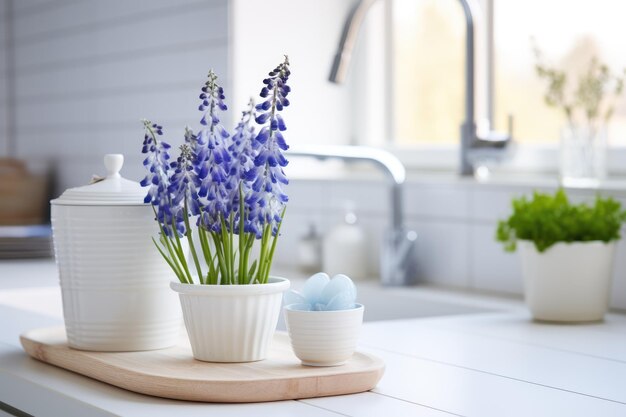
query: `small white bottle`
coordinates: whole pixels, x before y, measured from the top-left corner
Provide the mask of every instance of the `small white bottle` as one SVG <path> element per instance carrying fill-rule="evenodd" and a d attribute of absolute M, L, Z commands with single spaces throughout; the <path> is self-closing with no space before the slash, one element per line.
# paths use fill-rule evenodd
<path fill-rule="evenodd" d="M 357 217 L 353 210 L 348 208 L 345 213 L 343 222 L 334 227 L 327 235 L 324 240 L 323 247 L 323 271 L 332 276 L 338 274 L 344 274 L 356 281 L 366 279 L 368 274 L 367 237 L 365 232 L 357 223 Z"/>

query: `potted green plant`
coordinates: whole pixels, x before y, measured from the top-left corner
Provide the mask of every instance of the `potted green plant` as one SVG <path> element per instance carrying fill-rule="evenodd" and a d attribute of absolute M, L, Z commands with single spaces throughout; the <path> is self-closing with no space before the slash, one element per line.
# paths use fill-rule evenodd
<path fill-rule="evenodd" d="M 270 272 L 288 197 L 282 188 L 288 181 L 282 169 L 289 163 L 282 153 L 288 148 L 283 133 L 286 129 L 281 113 L 289 104 L 289 63 L 286 56 L 284 61 L 264 78 L 261 93 L 262 102 L 255 106 L 252 100 L 231 136 L 221 124 L 222 113 L 226 110 L 224 91 L 217 81 L 217 76 L 211 71 L 200 95 L 201 129 L 195 133 L 187 127 L 179 156 L 171 162 L 169 153 L 170 145 L 159 138 L 163 133 L 162 126 L 146 120 L 143 151 L 147 156 L 144 163 L 149 172 L 141 184 L 150 188 L 145 201 L 152 204 L 160 232 L 160 239 L 154 241 L 156 247 L 181 282 L 171 282 L 171 288 L 179 293 L 183 314 L 195 359 L 218 362 L 244 362 L 265 359 L 279 315 L 283 293 L 290 285 L 287 279 L 271 276 Z M 190 256 L 186 256 L 183 242 L 188 243 Z"/>
<path fill-rule="evenodd" d="M 531 198 L 523 197 L 512 199 L 513 212 L 508 219 L 499 221 L 497 229 L 497 239 L 510 252 L 520 249 L 526 302 L 534 318 L 538 320 L 576 322 L 601 320 L 608 308 L 613 262 L 616 243 L 620 238 L 620 229 L 626 218 L 626 213 L 616 199 L 597 196 L 593 205 L 571 203 L 562 188 L 554 194 L 534 192 Z"/>

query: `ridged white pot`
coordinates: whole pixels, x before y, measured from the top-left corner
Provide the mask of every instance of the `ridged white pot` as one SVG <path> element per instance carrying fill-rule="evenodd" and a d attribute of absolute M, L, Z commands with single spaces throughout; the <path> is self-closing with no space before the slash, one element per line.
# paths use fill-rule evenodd
<path fill-rule="evenodd" d="M 557 243 L 542 253 L 538 252 L 533 242 L 521 240 L 518 244 L 521 253 L 526 302 L 534 318 L 538 320 L 566 322 L 581 322 L 602 320 L 609 306 L 610 290 L 615 248 L 615 242 L 605 243 L 600 241 L 565 243 Z"/>
<path fill-rule="evenodd" d="M 215 362 L 249 362 L 265 359 L 276 328 L 281 306 L 283 293 L 291 286 L 286 278 L 270 277 L 267 284 L 236 285 L 201 285 L 170 282 L 171 288 L 178 293 L 183 311 L 183 315 L 192 348 L 194 358 L 202 361 Z"/>
<path fill-rule="evenodd" d="M 298 309 L 299 304 L 293 304 L 284 307 L 285 319 L 292 347 L 296 355 L 304 365 L 315 366 L 334 366 L 344 364 L 353 354 L 357 345 L 363 320 L 364 306 L 358 303 L 354 309 L 330 311 L 311 311 Z"/>
<path fill-rule="evenodd" d="M 120 155 L 106 155 L 105 162 L 108 172 L 107 178 L 94 184 L 67 190 L 61 197 L 51 202 L 51 215 L 56 259 L 60 276 L 65 324 L 69 346 L 78 349 L 100 351 L 135 351 L 165 348 L 176 344 L 182 327 L 182 315 L 178 301 L 169 288 L 169 283 L 175 277 L 150 240 L 158 230 L 151 207 L 143 202 L 144 189 L 137 183 L 121 178 L 118 172 L 124 158 Z"/>

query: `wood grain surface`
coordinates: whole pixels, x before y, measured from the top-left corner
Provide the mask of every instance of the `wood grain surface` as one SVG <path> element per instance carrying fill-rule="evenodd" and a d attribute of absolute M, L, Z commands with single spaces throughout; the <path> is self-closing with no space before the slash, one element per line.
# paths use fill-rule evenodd
<path fill-rule="evenodd" d="M 344 365 L 333 367 L 314 367 L 302 366 L 291 350 L 287 333 L 277 332 L 274 337 L 269 357 L 262 361 L 246 363 L 213 363 L 198 361 L 193 358 L 186 334 L 177 346 L 167 349 L 139 352 L 96 352 L 76 350 L 68 347 L 63 326 L 33 330 L 21 335 L 20 340 L 26 352 L 33 358 L 127 390 L 158 397 L 194 401 L 235 403 L 273 401 L 330 396 L 368 391 L 375 387 L 384 373 L 384 364 L 382 360 L 371 355 L 358 352 Z"/>

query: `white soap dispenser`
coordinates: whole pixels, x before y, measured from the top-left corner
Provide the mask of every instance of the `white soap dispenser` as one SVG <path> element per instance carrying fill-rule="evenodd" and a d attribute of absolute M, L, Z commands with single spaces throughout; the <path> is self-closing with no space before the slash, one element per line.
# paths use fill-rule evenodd
<path fill-rule="evenodd" d="M 344 216 L 344 221 L 333 228 L 326 236 L 323 243 L 323 269 L 328 275 L 344 274 L 355 280 L 363 280 L 367 278 L 368 274 L 367 237 L 365 232 L 357 223 L 357 216 L 351 208 L 351 205 L 347 204 Z"/>

